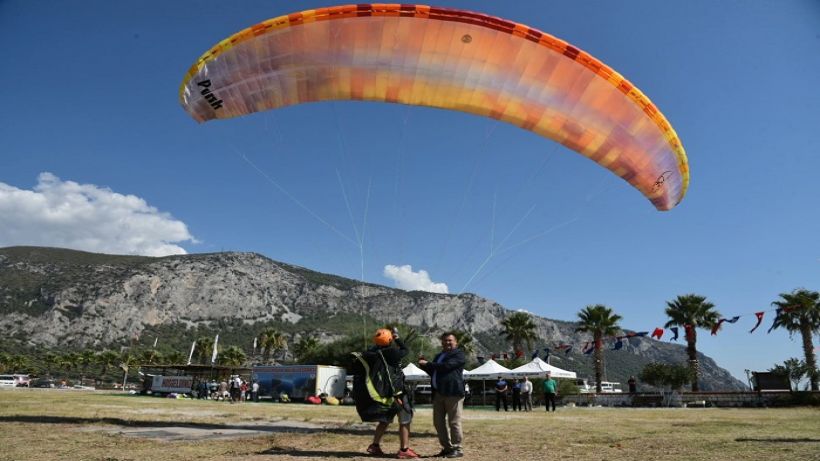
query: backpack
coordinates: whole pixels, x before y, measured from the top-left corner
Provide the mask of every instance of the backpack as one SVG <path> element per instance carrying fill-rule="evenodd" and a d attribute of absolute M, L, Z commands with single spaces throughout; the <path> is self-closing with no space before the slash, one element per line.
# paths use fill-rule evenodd
<path fill-rule="evenodd" d="M 404 397 L 404 375 L 401 368 L 389 365 L 380 350 L 376 350 L 377 354 L 371 364 L 361 353 L 356 352 L 352 353 L 356 359 L 353 368 L 353 395 L 359 414 L 363 421 L 372 421 L 395 410 L 394 406 L 397 404 L 397 397 Z"/>

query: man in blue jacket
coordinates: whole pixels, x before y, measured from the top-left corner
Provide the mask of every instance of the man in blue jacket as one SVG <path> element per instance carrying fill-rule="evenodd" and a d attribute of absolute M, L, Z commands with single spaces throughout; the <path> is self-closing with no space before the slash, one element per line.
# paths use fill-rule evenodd
<path fill-rule="evenodd" d="M 464 390 L 463 370 L 465 363 L 465 356 L 462 350 L 458 349 L 456 336 L 451 332 L 446 332 L 440 336 L 442 350 L 432 361 L 428 361 L 421 357 L 418 362 L 420 367 L 431 376 L 431 381 L 433 397 L 433 413 L 434 423 L 442 449 L 438 456 L 449 458 L 462 457 L 462 431 L 461 422 L 463 410 Z"/>

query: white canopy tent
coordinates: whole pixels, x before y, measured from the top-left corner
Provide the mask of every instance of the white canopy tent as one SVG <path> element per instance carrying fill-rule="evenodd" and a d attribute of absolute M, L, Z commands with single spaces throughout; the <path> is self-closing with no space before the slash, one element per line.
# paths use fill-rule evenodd
<path fill-rule="evenodd" d="M 402 369 L 405 376 L 405 380 L 409 382 L 422 382 L 430 380 L 430 376 L 424 371 L 414 364 L 412 362 Z"/>
<path fill-rule="evenodd" d="M 530 362 L 512 370 L 508 376 L 515 377 L 533 377 L 544 378 L 549 371 L 552 378 L 568 378 L 575 379 L 577 376 L 575 372 L 567 371 L 551 365 L 536 357 Z"/>
<path fill-rule="evenodd" d="M 511 370 L 490 359 L 480 366 L 470 371 L 465 372 L 464 375 L 466 379 L 474 379 L 478 380 L 495 379 L 500 376 L 505 377 L 511 377 Z"/>

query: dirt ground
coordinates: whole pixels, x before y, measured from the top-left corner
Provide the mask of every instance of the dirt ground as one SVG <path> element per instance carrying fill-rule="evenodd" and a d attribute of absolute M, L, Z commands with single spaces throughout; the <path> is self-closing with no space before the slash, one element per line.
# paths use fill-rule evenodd
<path fill-rule="evenodd" d="M 207 401 L 166 399 L 101 392 L 51 389 L 9 389 L 0 392 L 0 460 L 27 460 L 60 459 L 112 461 L 147 460 L 156 461 L 242 459 L 276 461 L 285 460 L 374 459 L 363 452 L 371 440 L 373 424 L 361 424 L 353 408 L 297 404 L 251 403 L 235 404 Z M 716 409 L 712 408 L 632 409 L 598 408 L 561 408 L 556 412 L 508 413 L 485 409 L 465 409 L 464 429 L 465 459 L 486 461 L 551 459 L 572 460 L 654 459 L 675 460 L 820 460 L 820 408 L 760 409 Z M 431 457 L 440 451 L 429 407 L 419 407 L 413 423 L 411 446 L 423 456 Z M 381 444 L 392 458 L 399 446 L 394 426 Z"/>

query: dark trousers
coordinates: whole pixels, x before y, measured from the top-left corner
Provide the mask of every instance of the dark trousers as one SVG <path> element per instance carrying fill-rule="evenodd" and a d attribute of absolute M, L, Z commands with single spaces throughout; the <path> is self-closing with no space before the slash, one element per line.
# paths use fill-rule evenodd
<path fill-rule="evenodd" d="M 514 390 L 512 396 L 512 405 L 513 411 L 520 411 L 522 410 L 521 399 L 521 393 Z"/>
<path fill-rule="evenodd" d="M 505 411 L 508 411 L 508 404 L 507 393 L 505 392 L 496 392 L 496 410 L 499 411 L 502 403 Z"/>
<path fill-rule="evenodd" d="M 552 411 L 555 411 L 556 408 L 555 403 L 555 398 L 556 394 L 552 393 L 545 393 L 545 403 L 546 411 L 550 411 L 550 405 L 551 403 Z"/>

